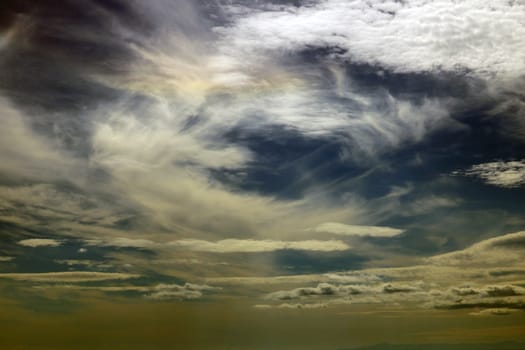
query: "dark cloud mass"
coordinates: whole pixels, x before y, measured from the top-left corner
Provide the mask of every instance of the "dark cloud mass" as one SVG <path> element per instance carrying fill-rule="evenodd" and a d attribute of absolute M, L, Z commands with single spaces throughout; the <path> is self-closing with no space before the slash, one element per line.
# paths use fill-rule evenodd
<path fill-rule="evenodd" d="M 10 327 L 0 332 L 0 348 L 11 349 L 235 349 L 338 349 L 384 343 L 367 349 L 396 349 L 401 345 L 461 349 L 518 348 L 524 340 L 525 259 L 525 6 L 521 1 L 339 0 L 202 0 L 74 0 L 51 1 L 4 0 L 0 8 L 0 327 Z M 167 337 L 172 326 L 180 330 Z"/>

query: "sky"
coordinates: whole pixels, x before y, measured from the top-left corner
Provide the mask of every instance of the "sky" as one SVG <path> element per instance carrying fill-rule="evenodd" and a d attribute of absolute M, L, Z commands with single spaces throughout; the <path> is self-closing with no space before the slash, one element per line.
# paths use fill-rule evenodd
<path fill-rule="evenodd" d="M 120 349 L 125 350 L 218 349 L 519 350 L 525 346 L 525 2 L 518 0 L 81 0 L 3 0 L 0 13 L 0 349 Z"/>

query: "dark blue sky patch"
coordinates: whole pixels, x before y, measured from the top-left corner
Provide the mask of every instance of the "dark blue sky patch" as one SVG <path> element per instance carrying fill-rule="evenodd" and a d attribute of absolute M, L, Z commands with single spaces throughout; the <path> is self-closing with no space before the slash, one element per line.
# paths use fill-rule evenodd
<path fill-rule="evenodd" d="M 322 137 L 316 138 L 306 136 L 294 130 L 275 126 L 262 131 L 235 129 L 226 136 L 232 143 L 242 145 L 255 154 L 256 158 L 242 171 L 245 175 L 242 183 L 237 184 L 242 190 L 253 191 L 263 194 L 268 194 L 287 199 L 300 198 L 306 190 L 344 178 L 361 175 L 364 170 L 356 164 L 341 160 L 341 153 L 344 146 L 338 142 L 337 138 Z M 220 172 L 215 174 L 221 178 Z"/>
<path fill-rule="evenodd" d="M 282 273 L 293 274 L 324 273 L 324 272 L 348 270 L 358 270 L 371 258 L 363 256 L 351 251 L 335 252 L 307 252 L 295 250 L 284 250 L 273 253 L 273 259 Z"/>

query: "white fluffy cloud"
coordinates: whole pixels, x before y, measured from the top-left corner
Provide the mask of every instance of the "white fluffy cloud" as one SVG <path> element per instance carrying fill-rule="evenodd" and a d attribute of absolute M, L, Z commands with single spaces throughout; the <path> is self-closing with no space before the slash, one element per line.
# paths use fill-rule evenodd
<path fill-rule="evenodd" d="M 45 247 L 43 246 L 50 247 L 56 247 L 62 244 L 62 242 L 58 240 L 52 239 L 44 239 L 34 238 L 36 239 L 31 239 L 19 240 L 18 244 L 29 247 Z"/>
<path fill-rule="evenodd" d="M 379 226 L 369 226 L 353 225 L 349 225 L 338 223 L 324 223 L 315 227 L 314 231 L 319 232 L 330 233 L 339 235 L 352 236 L 358 236 L 381 237 L 391 237 L 396 236 L 404 232 L 404 230 L 389 227 Z"/>
<path fill-rule="evenodd" d="M 239 11 L 239 7 L 232 8 L 232 16 L 238 20 L 232 26 L 216 29 L 224 36 L 225 46 L 232 52 L 240 52 L 255 57 L 267 51 L 299 50 L 309 47 L 337 47 L 347 50 L 343 55 L 355 61 L 377 64 L 402 72 L 418 72 L 434 70 L 469 70 L 481 75 L 499 74 L 509 76 L 522 74 L 525 68 L 525 5 L 518 1 L 490 0 L 442 1 L 418 0 L 398 1 L 384 0 L 371 2 L 360 0 L 323 0 L 314 5 L 297 8 L 287 7 Z"/>
<path fill-rule="evenodd" d="M 525 185 L 525 163 L 524 159 L 519 161 L 500 161 L 478 164 L 464 171 L 457 171 L 452 174 L 457 175 L 462 175 L 481 178 L 480 179 L 488 184 L 496 186 L 510 188 L 519 187 Z"/>

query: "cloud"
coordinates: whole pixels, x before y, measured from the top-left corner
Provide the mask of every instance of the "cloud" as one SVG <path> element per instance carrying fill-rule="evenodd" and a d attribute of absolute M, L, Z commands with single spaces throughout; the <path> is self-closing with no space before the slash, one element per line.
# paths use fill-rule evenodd
<path fill-rule="evenodd" d="M 486 309 L 474 312 L 471 312 L 470 315 L 477 316 L 504 316 L 509 315 L 518 311 L 518 310 L 514 309 L 504 308 L 489 308 L 491 309 Z"/>
<path fill-rule="evenodd" d="M 298 304 L 321 302 L 327 305 L 350 304 L 377 304 L 387 306 L 403 307 L 408 305 L 424 308 L 448 310 L 490 308 L 523 309 L 525 292 L 524 282 L 516 279 L 522 277 L 525 270 L 523 263 L 525 232 L 517 232 L 484 240 L 464 249 L 423 259 L 424 264 L 399 267 L 369 268 L 363 270 L 294 276 L 260 277 L 235 277 L 213 278 L 208 281 L 218 284 L 253 286 L 258 290 L 264 290 L 263 299 L 274 302 L 295 300 L 302 301 Z M 263 308 L 276 308 L 279 304 L 256 304 Z"/>
<path fill-rule="evenodd" d="M 95 272 L 71 271 L 66 272 L 57 272 L 35 273 L 0 273 L 0 278 L 3 278 L 21 281 L 44 282 L 55 282 L 59 283 L 64 282 L 71 283 L 97 281 L 112 280 L 122 280 L 140 277 L 140 275 L 134 274 L 117 273 Z"/>
<path fill-rule="evenodd" d="M 294 241 L 255 240 L 251 239 L 246 240 L 232 239 L 227 239 L 214 242 L 194 239 L 186 239 L 170 242 L 168 246 L 195 251 L 222 253 L 232 253 L 267 252 L 281 250 L 296 250 L 319 251 L 329 252 L 330 251 L 340 251 L 347 250 L 351 248 L 348 244 L 338 240 L 332 240 L 322 241 L 316 240 Z"/>
<path fill-rule="evenodd" d="M 56 247 L 62 244 L 62 242 L 58 240 L 52 239 L 41 239 L 37 238 L 35 239 L 31 239 L 19 240 L 18 244 L 29 247 Z"/>
<path fill-rule="evenodd" d="M 470 287 L 456 287 L 451 289 L 450 292 L 459 296 L 473 296 L 478 295 L 484 297 L 507 297 L 514 296 L 525 295 L 525 288 L 513 285 L 488 285 L 480 288 Z"/>
<path fill-rule="evenodd" d="M 463 171 L 456 171 L 451 174 L 456 175 L 460 175 L 480 178 L 483 181 L 488 184 L 500 187 L 509 188 L 521 187 L 521 186 L 525 185 L 525 163 L 524 159 L 519 161 L 499 161 L 479 164 L 475 165 L 468 169 Z"/>
<path fill-rule="evenodd" d="M 502 1 L 469 0 L 460 2 L 450 0 L 442 1 L 417 0 L 368 2 L 362 1 L 325 0 L 309 6 L 299 7 L 285 6 L 263 10 L 243 8 L 234 5 L 230 7 L 233 25 L 215 29 L 223 36 L 225 51 L 236 52 L 252 57 L 260 57 L 270 51 L 274 53 L 305 50 L 309 47 L 337 47 L 333 54 L 354 61 L 380 65 L 400 72 L 453 71 L 465 70 L 484 76 L 495 74 L 506 76 L 519 76 L 525 69 L 525 41 L 525 9 L 522 3 L 514 1 Z"/>
<path fill-rule="evenodd" d="M 151 289 L 151 293 L 145 295 L 145 297 L 149 299 L 160 300 L 184 300 L 197 299 L 202 297 L 204 292 L 210 292 L 220 290 L 220 288 L 206 285 L 202 285 L 187 283 L 183 285 L 171 284 L 159 284 Z"/>
<path fill-rule="evenodd" d="M 351 304 L 378 304 L 394 306 L 409 305 L 426 308 L 446 309 L 450 310 L 476 308 L 498 308 L 521 309 L 525 306 L 525 289 L 519 286 L 504 284 L 498 285 L 454 286 L 447 289 L 441 288 L 439 284 L 413 280 L 409 282 L 372 283 L 357 285 L 340 285 L 325 283 L 320 283 L 314 287 L 301 287 L 293 289 L 275 291 L 264 295 L 263 299 L 273 301 L 282 301 L 297 300 L 316 303 L 321 302 L 326 305 Z M 273 304 L 269 306 L 274 307 L 279 304 Z M 441 286 L 445 282 L 441 280 Z"/>
<path fill-rule="evenodd" d="M 404 232 L 404 230 L 389 227 L 377 226 L 369 226 L 349 225 L 338 223 L 323 223 L 314 228 L 314 232 L 320 232 L 331 233 L 339 235 L 352 236 L 359 236 L 382 237 L 391 237 L 396 236 Z"/>
<path fill-rule="evenodd" d="M 0 207 L 5 215 L 0 215 L 0 220 L 9 221 L 21 227 L 34 229 L 38 227 L 48 230 L 52 226 L 54 233 L 60 234 L 65 231 L 71 232 L 71 228 L 78 224 L 97 228 L 114 226 L 117 222 L 133 217 L 133 211 L 126 205 L 122 203 L 116 203 L 100 199 L 98 190 L 84 191 L 80 188 L 63 187 L 51 184 L 31 184 L 33 185 L 9 186 L 0 186 Z M 79 231 L 77 226 L 75 231 Z"/>
<path fill-rule="evenodd" d="M 34 286 L 34 288 L 41 289 L 63 289 L 83 291 L 97 291 L 105 293 L 139 292 L 140 292 L 144 298 L 152 300 L 190 300 L 202 298 L 205 294 L 209 294 L 215 292 L 220 291 L 221 287 L 216 287 L 191 283 L 185 283 L 184 285 L 172 284 L 142 285 L 124 285 L 108 286 L 104 285 L 100 286 L 94 286 L 62 284 L 42 285 Z"/>
<path fill-rule="evenodd" d="M 121 237 L 114 237 L 116 238 L 105 239 L 107 240 L 97 239 L 93 239 L 85 240 L 85 243 L 90 246 L 105 246 L 109 247 L 132 248 L 151 248 L 158 247 L 160 244 L 147 239 L 141 239 Z"/>
<path fill-rule="evenodd" d="M 33 130 L 31 126 L 32 118 L 19 110 L 0 96 L 0 110 L 2 114 L 2 127 L 0 131 L 0 171 L 8 178 L 47 182 L 69 180 L 74 183 L 80 182 L 85 178 L 82 174 L 85 169 L 83 162 L 77 159 L 69 152 L 60 148 L 54 139 L 45 136 Z"/>
<path fill-rule="evenodd" d="M 420 286 L 403 284 L 394 284 L 390 283 L 382 285 L 378 284 L 368 285 L 335 285 L 327 283 L 321 283 L 314 287 L 303 287 L 290 290 L 273 292 L 265 296 L 266 299 L 273 300 L 287 300 L 300 299 L 312 297 L 321 297 L 325 296 L 332 297 L 339 297 L 352 296 L 362 294 L 370 294 L 374 295 L 384 293 L 388 294 L 401 293 L 409 293 L 421 290 Z"/>
<path fill-rule="evenodd" d="M 354 206 L 354 194 L 335 190 L 344 203 L 320 192 L 333 190 L 314 175 L 296 199 L 281 200 L 280 193 L 244 190 L 253 170 L 258 171 L 265 154 L 259 154 L 252 143 L 262 138 L 285 148 L 290 134 L 306 142 L 335 145 L 334 160 L 349 166 L 378 162 L 381 155 L 424 140 L 433 131 L 459 127 L 450 117 L 454 99 L 426 97 L 426 91 L 405 95 L 354 81 L 348 69 L 358 63 L 371 64 L 381 78 L 383 67 L 399 72 L 471 71 L 475 76 L 514 75 L 523 68 L 520 34 L 523 28 L 519 4 L 478 2 L 382 1 L 365 6 L 363 2 L 326 0 L 299 7 L 261 5 L 257 10 L 226 5 L 228 24 L 207 32 L 212 20 L 201 18 L 194 1 L 155 1 L 147 5 L 136 4 L 153 24 L 146 35 L 115 19 L 107 39 L 69 24 L 62 30 L 49 26 L 53 34 L 71 44 L 86 34 L 94 44 L 67 47 L 91 47 L 93 52 L 119 48 L 126 60 L 100 59 L 107 68 L 93 68 L 88 61 L 67 55 L 67 64 L 80 72 L 63 78 L 108 86 L 118 98 L 86 106 L 85 110 L 56 117 L 62 106 L 52 106 L 48 115 L 26 113 L 1 100 L 0 108 L 6 122 L 0 133 L 0 172 L 25 185 L 0 187 L 0 219 L 33 230 L 44 228 L 58 239 L 35 238 L 19 241 L 22 245 L 55 246 L 72 236 L 94 247 L 135 248 L 155 251 L 141 262 L 127 249 L 89 248 L 90 254 L 113 254 L 111 258 L 159 273 L 216 276 L 225 269 L 228 277 L 254 267 L 221 254 L 228 262 L 215 271 L 212 255 L 195 253 L 252 253 L 291 250 L 314 252 L 343 252 L 351 249 L 346 236 L 396 237 L 405 231 L 389 227 L 346 225 L 338 222 L 385 222 L 367 218 L 384 209 L 363 200 Z M 425 267 L 381 272 L 337 272 L 315 275 L 242 278 L 224 278 L 221 283 L 257 284 L 264 294 L 280 292 L 282 298 L 335 298 L 342 302 L 376 302 L 395 303 L 432 297 L 431 291 L 413 281 L 446 277 L 473 273 L 472 262 L 483 264 L 493 261 L 495 267 L 523 256 L 518 252 L 495 245 L 469 260 L 459 256 L 437 257 Z M 201 297 L 211 290 L 193 285 L 160 285 L 139 290 L 152 299 L 189 299 Z M 110 275 L 80 275 L 10 274 L 8 278 L 40 281 L 110 279 Z M 413 204 L 416 210 L 450 207 L 456 203 L 441 196 Z M 307 227 L 317 232 L 341 235 L 341 240 L 301 240 Z M 318 47 L 326 50 L 317 66 L 301 58 L 304 50 L 315 52 Z M 491 290 L 476 286 L 477 296 L 512 293 L 503 286 Z M 267 276 L 275 273 L 273 262 L 259 267 Z M 308 177 L 316 171 L 293 166 L 301 176 Z M 300 303 L 282 307 L 307 308 L 316 304 Z M 90 263 L 69 259 L 58 262 L 74 265 Z M 264 290 L 280 283 L 291 284 L 272 291 Z M 52 52 L 60 67 L 63 52 Z M 48 100 L 48 95 L 35 94 L 37 100 Z M 444 295 L 450 286 L 437 286 Z M 79 107 L 85 102 L 72 98 Z M 97 40 L 108 48 L 95 45 Z"/>
<path fill-rule="evenodd" d="M 326 308 L 328 305 L 324 303 L 306 303 L 308 304 L 300 303 L 294 303 L 292 304 L 288 303 L 285 303 L 276 305 L 262 304 L 258 304 L 254 305 L 255 308 L 260 309 L 276 309 L 274 308 L 281 309 L 313 309 Z"/>
<path fill-rule="evenodd" d="M 14 257 L 6 256 L 0 256 L 0 262 L 7 262 L 11 261 L 15 259 Z"/>
<path fill-rule="evenodd" d="M 499 309 L 503 308 L 508 309 L 525 309 L 525 298 L 504 298 L 496 299 L 498 298 L 490 299 L 468 298 L 466 299 L 462 299 L 455 301 L 443 301 L 438 299 L 431 302 L 434 308 L 439 309 L 457 310 L 458 309 L 485 308 L 495 308 Z"/>
<path fill-rule="evenodd" d="M 325 241 L 317 240 L 291 241 L 262 240 L 248 239 L 226 239 L 214 242 L 210 241 L 195 239 L 183 239 L 174 241 L 162 242 L 157 242 L 146 239 L 139 239 L 119 237 L 108 239 L 96 239 L 86 240 L 85 243 L 89 245 L 118 247 L 156 249 L 157 250 L 176 249 L 200 252 L 227 253 L 244 253 L 268 252 L 287 249 L 292 250 L 323 251 L 338 251 L 347 250 L 351 248 L 348 244 L 338 240 L 329 240 Z"/>
<path fill-rule="evenodd" d="M 297 288 L 292 290 L 282 291 L 277 291 L 269 294 L 265 296 L 266 299 L 273 300 L 287 300 L 298 299 L 306 297 L 315 296 L 327 296 L 359 294 L 363 292 L 363 287 L 347 286 L 338 286 L 326 283 L 322 283 L 314 287 L 307 287 Z"/>
<path fill-rule="evenodd" d="M 508 267 L 521 263 L 525 254 L 525 249 L 523 249 L 523 242 L 525 242 L 525 230 L 520 232 L 512 233 L 484 240 L 462 250 L 452 252 L 434 256 L 427 259 L 428 262 L 440 266 L 468 267 L 477 266 L 493 266 Z"/>
<path fill-rule="evenodd" d="M 362 271 L 349 271 L 345 272 L 335 272 L 323 274 L 312 274 L 292 275 L 263 277 L 217 277 L 206 279 L 215 284 L 227 284 L 250 285 L 265 285 L 286 284 L 309 283 L 321 282 L 330 283 L 338 283 L 367 284 L 381 282 L 383 279 L 379 276 Z"/>

